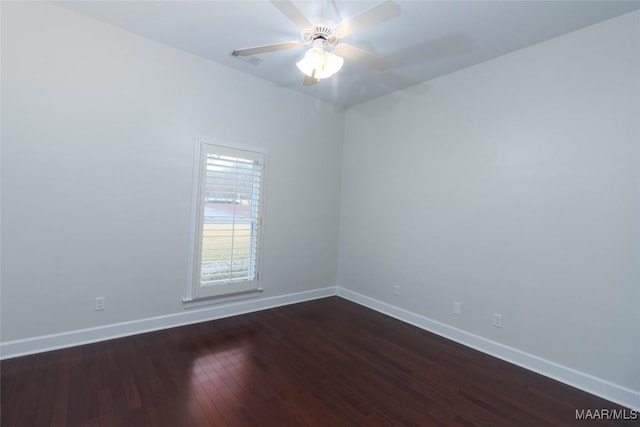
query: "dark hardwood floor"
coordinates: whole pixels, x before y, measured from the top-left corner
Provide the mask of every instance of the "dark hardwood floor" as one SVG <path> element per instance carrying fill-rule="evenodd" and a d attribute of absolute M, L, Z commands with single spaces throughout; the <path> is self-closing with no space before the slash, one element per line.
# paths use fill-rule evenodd
<path fill-rule="evenodd" d="M 593 425 L 576 419 L 576 409 L 623 409 L 617 405 L 465 347 L 337 297 L 333 297 L 225 319 L 2 361 L 1 366 L 1 426 L 286 426 L 434 426 L 438 425 L 501 426 Z M 624 421 L 600 421 L 600 425 L 620 425 Z M 639 421 L 626 421 L 637 426 Z"/>

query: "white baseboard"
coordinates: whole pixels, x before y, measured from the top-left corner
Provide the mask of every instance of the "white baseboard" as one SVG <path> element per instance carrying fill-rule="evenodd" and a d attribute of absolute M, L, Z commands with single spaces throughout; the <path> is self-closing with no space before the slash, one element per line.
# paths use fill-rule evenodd
<path fill-rule="evenodd" d="M 632 409 L 640 411 L 640 392 L 610 382 L 519 350 L 490 340 L 417 314 L 338 286 L 336 295 L 351 301 L 438 335 L 532 371 Z"/>
<path fill-rule="evenodd" d="M 96 342 L 158 330 L 228 317 L 267 309 L 336 295 L 336 287 L 332 286 L 325 288 L 265 298 L 256 298 L 248 300 L 243 300 L 226 304 L 211 305 L 198 309 L 194 308 L 178 313 L 78 330 L 0 343 L 0 359 L 5 359 Z"/>
<path fill-rule="evenodd" d="M 5 359 L 137 334 L 228 317 L 336 295 L 397 319 L 524 368 L 559 381 L 608 400 L 636 410 L 640 410 L 640 392 L 613 383 L 470 333 L 341 287 L 329 287 L 320 289 L 265 298 L 258 298 L 186 310 L 180 313 L 43 336 L 0 343 L 0 359 Z"/>

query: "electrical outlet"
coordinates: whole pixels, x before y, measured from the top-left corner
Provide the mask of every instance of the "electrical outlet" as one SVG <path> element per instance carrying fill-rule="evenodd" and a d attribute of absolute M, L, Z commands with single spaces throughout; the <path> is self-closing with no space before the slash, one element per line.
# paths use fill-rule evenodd
<path fill-rule="evenodd" d="M 393 290 L 394 295 L 400 295 L 400 286 L 398 285 L 394 285 Z"/>
<path fill-rule="evenodd" d="M 105 309 L 106 302 L 105 297 L 97 297 L 95 300 L 95 311 L 101 311 Z"/>
<path fill-rule="evenodd" d="M 503 319 L 502 315 L 498 313 L 494 313 L 493 318 L 493 324 L 495 327 L 502 328 L 503 320 Z"/>
<path fill-rule="evenodd" d="M 461 302 L 457 301 L 454 301 L 453 304 L 453 313 L 457 315 L 461 315 Z"/>

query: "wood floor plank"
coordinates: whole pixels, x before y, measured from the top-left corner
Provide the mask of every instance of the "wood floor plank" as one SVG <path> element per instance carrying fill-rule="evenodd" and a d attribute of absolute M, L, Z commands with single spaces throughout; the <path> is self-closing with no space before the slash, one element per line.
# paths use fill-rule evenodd
<path fill-rule="evenodd" d="M 0 361 L 0 426 L 133 426 L 196 426 L 200 427 L 241 426 L 549 426 L 584 425 L 584 421 L 576 420 L 576 409 L 625 409 L 612 403 L 336 297 L 332 297 L 229 318 L 29 356 Z M 595 420 L 590 425 L 639 425 L 637 420 Z"/>

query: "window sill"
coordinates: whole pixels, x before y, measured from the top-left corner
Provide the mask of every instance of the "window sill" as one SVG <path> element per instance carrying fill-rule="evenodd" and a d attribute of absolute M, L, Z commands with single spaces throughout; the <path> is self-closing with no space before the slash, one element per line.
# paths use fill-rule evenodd
<path fill-rule="evenodd" d="M 184 309 L 190 309 L 213 305 L 221 304 L 259 297 L 264 290 L 261 289 L 241 293 L 224 296 L 201 298 L 185 298 L 182 300 Z"/>

